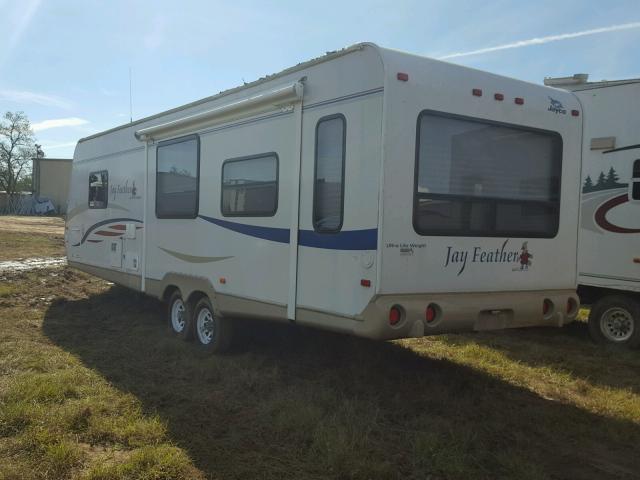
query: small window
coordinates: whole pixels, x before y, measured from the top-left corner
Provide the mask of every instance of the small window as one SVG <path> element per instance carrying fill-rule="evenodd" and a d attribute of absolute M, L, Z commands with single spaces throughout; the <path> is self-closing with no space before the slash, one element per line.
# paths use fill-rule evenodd
<path fill-rule="evenodd" d="M 277 210 L 278 200 L 278 156 L 274 153 L 269 153 L 254 156 L 228 160 L 224 162 L 222 169 L 222 195 L 221 208 L 223 216 L 274 216 Z"/>
<path fill-rule="evenodd" d="M 188 137 L 162 142 L 157 146 L 156 199 L 156 217 L 161 218 L 195 218 L 198 213 L 199 179 L 199 138 L 194 135 Z"/>
<path fill-rule="evenodd" d="M 88 203 L 90 209 L 103 209 L 107 207 L 108 201 L 108 171 L 101 171 L 99 172 L 94 172 L 89 174 L 89 199 Z"/>
<path fill-rule="evenodd" d="M 640 159 L 634 160 L 633 171 L 633 176 L 632 183 L 633 181 L 632 190 L 632 200 L 640 200 Z"/>
<path fill-rule="evenodd" d="M 556 133 L 435 112 L 425 111 L 418 117 L 417 140 L 417 160 L 414 199 L 414 228 L 421 235 L 506 237 L 530 237 L 553 238 L 557 233 L 559 224 L 562 153 L 562 138 Z"/>
<path fill-rule="evenodd" d="M 316 129 L 315 162 L 313 216 L 314 229 L 319 232 L 337 232 L 341 230 L 343 221 L 345 156 L 346 144 L 346 121 L 343 115 L 333 115 L 319 120 Z"/>

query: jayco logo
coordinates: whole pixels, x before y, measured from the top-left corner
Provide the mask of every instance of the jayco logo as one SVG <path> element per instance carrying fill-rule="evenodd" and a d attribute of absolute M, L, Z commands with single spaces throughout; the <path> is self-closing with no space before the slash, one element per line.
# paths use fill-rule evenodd
<path fill-rule="evenodd" d="M 137 199 L 142 198 L 137 195 L 137 188 L 134 179 L 130 186 L 128 182 L 130 181 L 126 180 L 124 185 L 119 184 L 115 185 L 111 185 L 110 190 L 114 201 L 118 195 L 129 195 L 129 199 Z"/>
<path fill-rule="evenodd" d="M 528 250 L 528 242 L 524 242 L 520 249 L 510 249 L 506 246 L 510 240 L 506 239 L 501 247 L 494 250 L 487 250 L 480 247 L 475 247 L 470 250 L 457 250 L 450 246 L 447 247 L 445 263 L 444 267 L 454 266 L 459 268 L 457 275 L 460 276 L 465 270 L 468 263 L 477 263 L 481 264 L 496 263 L 509 263 L 514 264 L 513 271 L 528 271 L 532 263 L 533 254 Z"/>
<path fill-rule="evenodd" d="M 557 114 L 566 114 L 566 110 L 561 102 L 551 97 L 548 97 L 550 101 L 550 105 L 547 110 Z"/>

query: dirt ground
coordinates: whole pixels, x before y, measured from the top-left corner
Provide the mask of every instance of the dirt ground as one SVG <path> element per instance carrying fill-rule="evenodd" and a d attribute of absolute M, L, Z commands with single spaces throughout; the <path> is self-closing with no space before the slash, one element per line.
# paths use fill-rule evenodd
<path fill-rule="evenodd" d="M 230 354 L 205 358 L 193 345 L 169 336 L 162 303 L 65 266 L 0 273 L 0 479 L 245 479 L 502 479 L 637 479 L 640 466 L 640 352 L 593 345 L 583 320 L 560 329 L 544 328 L 438 336 L 380 343 L 292 326 L 247 321 L 235 322 L 238 337 Z M 64 255 L 61 219 L 0 216 L 0 259 Z"/>
<path fill-rule="evenodd" d="M 10 232 L 31 233 L 39 234 L 62 237 L 64 234 L 64 219 L 60 217 L 28 216 L 0 216 L 0 231 Z"/>
<path fill-rule="evenodd" d="M 38 257 L 61 257 L 65 255 L 64 242 L 64 219 L 57 217 L 0 216 L 0 262 Z"/>

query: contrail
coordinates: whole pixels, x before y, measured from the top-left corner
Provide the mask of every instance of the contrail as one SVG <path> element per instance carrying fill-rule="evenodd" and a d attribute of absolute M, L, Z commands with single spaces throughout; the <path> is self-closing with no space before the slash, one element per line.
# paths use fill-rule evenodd
<path fill-rule="evenodd" d="M 640 22 L 632 22 L 593 29 L 577 32 L 554 35 L 529 39 L 501 45 L 465 52 L 458 52 L 439 57 L 441 59 L 448 59 L 487 53 L 497 51 L 524 47 L 549 43 L 569 39 L 597 34 L 630 29 L 640 28 Z"/>

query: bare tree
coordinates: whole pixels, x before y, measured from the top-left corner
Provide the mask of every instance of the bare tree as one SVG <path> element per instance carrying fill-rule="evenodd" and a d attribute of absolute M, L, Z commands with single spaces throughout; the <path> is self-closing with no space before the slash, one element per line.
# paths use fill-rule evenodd
<path fill-rule="evenodd" d="M 31 173 L 33 156 L 41 156 L 41 151 L 37 148 L 32 130 L 28 119 L 24 112 L 6 112 L 0 121 L 0 190 L 4 190 L 11 196 L 17 193 L 19 188 L 25 185 Z"/>

